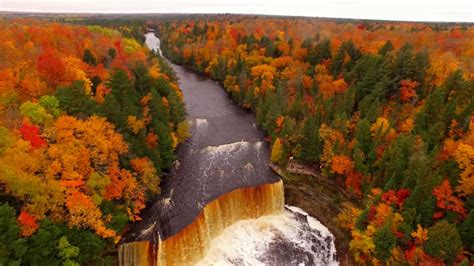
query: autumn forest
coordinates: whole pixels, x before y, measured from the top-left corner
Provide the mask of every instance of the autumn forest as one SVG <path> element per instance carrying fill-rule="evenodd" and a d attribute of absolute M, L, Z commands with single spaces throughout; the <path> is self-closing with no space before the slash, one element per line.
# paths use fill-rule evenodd
<path fill-rule="evenodd" d="M 156 23 L 166 56 L 176 62 L 186 65 L 219 81 L 238 103 L 255 112 L 258 124 L 264 129 L 272 146 L 271 160 L 278 165 L 285 165 L 290 157 L 319 167 L 323 175 L 340 183 L 359 202 L 359 207 L 347 206 L 337 217 L 341 226 L 349 230 L 352 238 L 348 247 L 358 264 L 417 264 L 468 263 L 474 249 L 474 179 L 473 175 L 474 147 L 473 101 L 474 93 L 474 27 L 429 25 L 411 23 L 335 22 L 330 20 L 218 17 L 213 19 L 184 19 Z"/>
<path fill-rule="evenodd" d="M 126 19 L 75 18 L 47 19 L 0 18 L 0 265 L 117 265 L 117 249 L 130 224 L 142 220 L 141 214 L 160 193 L 161 179 L 169 178 L 180 147 L 190 135 L 190 124 L 186 117 L 185 101 L 178 78 L 170 63 L 181 65 L 217 82 L 240 107 L 254 114 L 259 129 L 263 130 L 271 164 L 284 172 L 289 162 L 297 162 L 340 187 L 345 199 L 334 203 L 341 208 L 333 218 L 348 238 L 344 244 L 350 257 L 348 264 L 371 265 L 473 265 L 474 255 L 474 26 L 467 24 L 420 23 L 229 15 L 199 16 L 188 15 Z M 143 36 L 149 30 L 160 38 L 163 57 L 146 47 Z"/>
<path fill-rule="evenodd" d="M 0 208 L 0 265 L 49 265 L 110 264 L 116 244 L 128 222 L 138 220 L 146 202 L 160 192 L 160 177 L 165 170 L 170 168 L 175 156 L 173 151 L 188 135 L 188 126 L 185 120 L 184 103 L 174 75 L 163 61 L 144 47 L 136 39 L 124 37 L 121 31 L 129 32 L 132 28 L 111 29 L 98 26 L 75 26 L 31 20 L 18 20 L 13 23 L 1 21 L 0 100 L 0 193 L 2 204 Z"/>

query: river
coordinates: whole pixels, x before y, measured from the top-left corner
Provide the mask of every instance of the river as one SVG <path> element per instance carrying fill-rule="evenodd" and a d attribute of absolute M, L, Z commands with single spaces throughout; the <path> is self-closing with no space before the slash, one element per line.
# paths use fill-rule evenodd
<path fill-rule="evenodd" d="M 124 242 L 147 240 L 159 242 L 179 233 L 197 218 L 204 206 L 219 196 L 240 188 L 249 188 L 271 183 L 276 184 L 280 180 L 268 167 L 270 150 L 267 143 L 263 141 L 264 135 L 257 125 L 253 114 L 239 107 L 219 84 L 184 67 L 168 62 L 176 73 L 186 104 L 187 118 L 191 125 L 191 137 L 177 150 L 178 158 L 169 176 L 162 183 L 162 193 L 154 205 L 147 209 L 143 215 L 143 221 L 132 225 L 130 232 L 124 236 Z M 221 230 L 207 245 L 205 254 L 196 264 L 201 265 L 226 265 L 230 264 L 247 265 L 337 265 L 334 237 L 322 224 L 299 208 L 288 206 L 283 207 L 283 191 L 281 188 L 282 209 L 254 219 L 239 219 Z M 162 55 L 159 45 L 159 39 L 152 33 L 147 33 L 146 38 L 146 46 Z M 249 206 L 254 202 L 246 202 Z"/>

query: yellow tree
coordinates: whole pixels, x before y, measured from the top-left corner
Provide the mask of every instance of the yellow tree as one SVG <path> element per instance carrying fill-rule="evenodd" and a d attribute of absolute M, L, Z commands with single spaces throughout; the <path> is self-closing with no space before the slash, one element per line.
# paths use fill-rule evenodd
<path fill-rule="evenodd" d="M 474 149 L 472 146 L 462 143 L 460 143 L 457 148 L 454 154 L 455 159 L 462 171 L 460 175 L 460 179 L 459 184 L 456 189 L 460 194 L 466 197 L 470 195 L 474 192 Z"/>
<path fill-rule="evenodd" d="M 280 138 L 277 138 L 272 146 L 271 157 L 272 162 L 277 163 L 281 162 L 283 155 L 283 151 L 282 142 Z"/>

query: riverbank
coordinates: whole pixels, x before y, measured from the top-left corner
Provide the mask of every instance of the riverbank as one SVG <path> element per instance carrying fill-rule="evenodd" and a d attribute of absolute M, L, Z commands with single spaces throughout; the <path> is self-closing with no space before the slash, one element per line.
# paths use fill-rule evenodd
<path fill-rule="evenodd" d="M 354 201 L 340 193 L 340 188 L 329 182 L 322 177 L 320 178 L 308 175 L 295 175 L 282 168 L 272 164 L 269 167 L 282 178 L 284 182 L 285 204 L 295 206 L 305 210 L 310 215 L 318 220 L 330 230 L 335 237 L 335 244 L 340 265 L 354 265 L 354 261 L 349 251 L 349 243 L 351 239 L 349 232 L 338 225 L 336 218 L 340 211 L 343 203 L 348 203 L 354 205 Z"/>

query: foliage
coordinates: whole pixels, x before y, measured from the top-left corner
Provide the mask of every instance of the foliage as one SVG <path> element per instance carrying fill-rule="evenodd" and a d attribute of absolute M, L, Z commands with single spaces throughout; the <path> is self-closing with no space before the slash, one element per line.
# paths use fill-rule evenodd
<path fill-rule="evenodd" d="M 374 243 L 375 245 L 374 256 L 378 259 L 382 261 L 386 261 L 390 257 L 392 253 L 392 249 L 396 246 L 397 241 L 395 235 L 391 232 L 390 227 L 388 224 L 387 225 L 378 230 L 374 235 Z"/>
<path fill-rule="evenodd" d="M 474 28 L 470 26 L 400 22 L 366 22 L 319 20 L 303 18 L 249 17 L 237 15 L 218 15 L 208 18 L 190 17 L 170 18 L 165 21 L 154 21 L 147 24 L 159 30 L 164 54 L 173 61 L 187 66 L 223 83 L 224 87 L 239 104 L 255 112 L 257 123 L 265 130 L 272 145 L 271 161 L 284 166 L 289 157 L 311 164 L 339 184 L 344 185 L 349 194 L 360 200 L 363 210 L 347 211 L 341 216 L 352 235 L 350 250 L 360 264 L 400 263 L 440 263 L 440 259 L 448 261 L 453 257 L 433 257 L 432 241 L 426 238 L 426 230 L 442 219 L 458 230 L 464 247 L 470 247 L 470 223 L 466 220 L 472 208 L 473 180 L 472 176 L 473 124 L 473 106 L 474 70 L 472 66 Z"/>
<path fill-rule="evenodd" d="M 283 150 L 282 143 L 280 138 L 277 138 L 274 143 L 272 147 L 271 154 L 271 160 L 276 163 L 281 161 L 282 159 L 283 161 Z"/>
<path fill-rule="evenodd" d="M 462 243 L 458 233 L 455 227 L 446 221 L 439 221 L 433 226 L 428 229 L 428 238 L 424 244 L 424 248 L 427 253 L 437 258 L 451 262 L 454 260 L 459 253 L 462 247 Z"/>
<path fill-rule="evenodd" d="M 0 174 L 0 265 L 98 265 L 111 264 L 110 253 L 118 242 L 128 222 L 140 220 L 140 212 L 145 206 L 146 201 L 160 192 L 160 173 L 170 167 L 174 157 L 173 150 L 178 141 L 183 142 L 189 136 L 182 95 L 173 73 L 156 56 L 134 39 L 124 37 L 117 31 L 97 26 L 86 27 L 27 19 L 8 19 L 0 22 L 0 51 Z M 150 77 L 148 69 L 154 69 L 156 77 Z"/>

